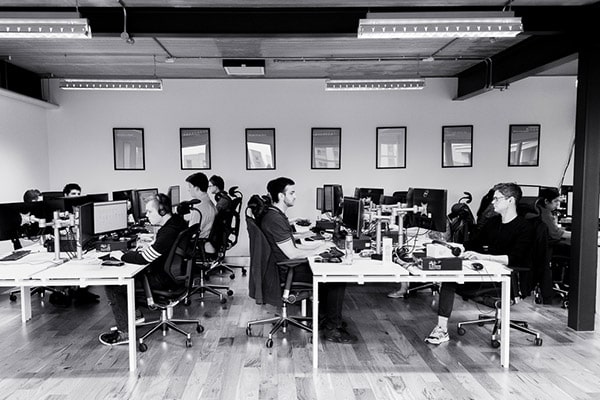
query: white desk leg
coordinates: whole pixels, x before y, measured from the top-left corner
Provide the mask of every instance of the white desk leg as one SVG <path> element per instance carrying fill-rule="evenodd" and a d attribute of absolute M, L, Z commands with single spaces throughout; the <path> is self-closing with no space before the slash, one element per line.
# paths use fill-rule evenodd
<path fill-rule="evenodd" d="M 127 279 L 127 292 L 128 314 L 128 322 L 129 344 L 129 368 L 130 372 L 134 372 L 137 367 L 136 352 L 137 342 L 136 338 L 135 309 L 135 286 L 134 279 Z"/>
<path fill-rule="evenodd" d="M 502 293 L 501 318 L 502 322 L 501 337 L 501 365 L 505 368 L 509 368 L 510 333 L 510 276 L 504 276 L 502 282 Z"/>
<path fill-rule="evenodd" d="M 318 283 L 317 279 L 313 276 L 313 306 L 312 315 L 313 321 L 312 328 L 313 330 L 312 334 L 313 358 L 313 368 L 316 369 L 318 368 L 318 333 L 319 329 L 318 325 L 319 319 L 318 315 L 319 305 L 319 294 Z"/>
<path fill-rule="evenodd" d="M 21 286 L 20 289 L 21 301 L 21 305 L 22 323 L 25 323 L 32 318 L 31 301 L 31 292 L 29 287 Z"/>

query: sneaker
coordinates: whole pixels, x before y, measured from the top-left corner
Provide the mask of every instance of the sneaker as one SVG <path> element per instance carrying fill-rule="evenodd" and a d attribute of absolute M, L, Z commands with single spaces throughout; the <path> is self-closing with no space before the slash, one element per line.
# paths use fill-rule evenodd
<path fill-rule="evenodd" d="M 392 298 L 401 298 L 405 296 L 408 290 L 404 287 L 402 287 L 399 289 L 389 293 L 387 296 L 387 297 Z"/>
<path fill-rule="evenodd" d="M 427 343 L 439 345 L 439 344 L 450 341 L 449 340 L 449 336 L 448 332 L 443 330 L 440 326 L 436 326 L 425 340 Z"/>
<path fill-rule="evenodd" d="M 353 344 L 357 342 L 358 338 L 354 335 L 348 332 L 343 328 L 336 328 L 332 329 L 325 329 L 324 336 L 325 340 L 337 343 L 346 344 Z"/>
<path fill-rule="evenodd" d="M 103 333 L 99 335 L 99 341 L 104 345 L 110 346 L 126 344 L 128 343 L 128 335 L 126 332 L 122 332 L 116 329 L 111 329 L 111 331 Z"/>

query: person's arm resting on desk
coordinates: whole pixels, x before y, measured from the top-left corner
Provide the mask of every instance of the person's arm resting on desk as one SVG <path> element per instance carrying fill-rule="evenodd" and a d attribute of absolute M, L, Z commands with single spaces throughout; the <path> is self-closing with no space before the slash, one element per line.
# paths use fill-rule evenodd
<path fill-rule="evenodd" d="M 309 244 L 295 245 L 291 235 L 289 227 L 283 226 L 279 223 L 274 223 L 269 226 L 270 233 L 272 234 L 274 240 L 282 252 L 290 259 L 299 258 L 303 258 L 313 256 L 321 252 L 325 251 L 330 247 L 325 244 L 317 242 Z"/>
<path fill-rule="evenodd" d="M 161 255 L 166 254 L 170 251 L 171 247 L 175 240 L 176 236 L 170 239 L 169 235 L 170 231 L 165 231 L 164 229 L 160 229 L 157 233 L 157 237 L 154 243 L 146 247 L 141 251 L 130 251 L 124 254 L 121 258 L 122 261 L 134 264 L 147 264 L 152 262 L 159 258 Z M 175 236 L 178 233 L 174 232 Z"/>

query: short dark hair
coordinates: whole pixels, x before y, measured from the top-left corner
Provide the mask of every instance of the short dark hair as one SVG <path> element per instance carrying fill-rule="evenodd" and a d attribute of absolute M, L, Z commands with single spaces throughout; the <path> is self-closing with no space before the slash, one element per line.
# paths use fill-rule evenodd
<path fill-rule="evenodd" d="M 219 189 L 219 191 L 223 191 L 225 186 L 225 184 L 223 178 L 217 175 L 213 175 L 209 180 L 211 183 Z"/>
<path fill-rule="evenodd" d="M 41 194 L 41 192 L 37 189 L 28 189 L 23 195 L 23 199 L 25 203 L 29 203 L 33 202 L 38 201 Z"/>
<path fill-rule="evenodd" d="M 65 196 L 69 194 L 72 190 L 77 190 L 81 192 L 82 189 L 81 188 L 77 183 L 68 183 L 63 189 L 63 193 Z"/>
<path fill-rule="evenodd" d="M 515 205 L 518 205 L 522 197 L 522 191 L 520 187 L 515 183 L 497 183 L 493 188 L 494 191 L 498 191 L 507 198 L 512 197 L 515 199 Z"/>
<path fill-rule="evenodd" d="M 166 194 L 160 193 L 155 196 L 149 199 L 146 204 L 152 203 L 156 208 L 160 215 L 172 214 L 172 206 L 171 199 Z"/>
<path fill-rule="evenodd" d="M 203 173 L 202 172 L 198 172 L 191 175 L 186 178 L 186 182 L 190 183 L 191 185 L 199 188 L 202 192 L 206 192 L 208 188 L 208 180 L 207 176 Z"/>
<path fill-rule="evenodd" d="M 293 185 L 296 183 L 292 179 L 285 177 L 279 177 L 268 182 L 267 187 L 267 191 L 273 203 L 277 203 L 279 201 L 278 196 L 279 193 L 284 193 L 286 186 Z"/>
<path fill-rule="evenodd" d="M 539 191 L 539 197 L 549 202 L 551 202 L 555 199 L 559 197 L 560 197 L 560 193 L 558 189 L 556 188 L 551 187 L 547 187 L 545 188 L 541 188 Z"/>

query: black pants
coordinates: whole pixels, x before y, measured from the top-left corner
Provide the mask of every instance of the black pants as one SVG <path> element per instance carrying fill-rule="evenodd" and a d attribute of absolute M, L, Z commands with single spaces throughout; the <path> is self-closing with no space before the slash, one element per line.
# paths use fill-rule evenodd
<path fill-rule="evenodd" d="M 126 286 L 109 285 L 111 286 L 105 286 L 105 292 L 115 320 L 117 329 L 122 332 L 128 332 L 127 297 L 127 290 Z M 149 283 L 151 288 L 162 289 L 167 289 L 162 281 L 150 274 L 148 274 Z M 134 278 L 135 285 L 136 289 L 143 289 L 143 275 L 140 274 Z"/>
<path fill-rule="evenodd" d="M 334 283 L 320 284 L 319 289 L 319 317 L 324 317 L 324 327 L 330 329 L 341 327 L 342 321 L 342 310 L 345 293 L 346 283 Z M 313 275 L 308 264 L 302 264 L 294 268 L 294 275 L 293 282 L 299 282 L 312 283 Z M 284 280 L 287 273 L 287 269 L 280 271 L 280 275 Z"/>
<path fill-rule="evenodd" d="M 491 305 L 484 300 L 501 297 L 500 287 L 498 284 L 491 282 L 486 282 L 482 283 L 476 282 L 467 282 L 462 285 L 459 294 L 466 298 L 470 298 L 487 305 Z M 455 282 L 445 282 L 441 284 L 439 296 L 438 309 L 438 316 L 449 318 L 453 310 L 453 306 L 456 292 L 459 284 Z"/>

